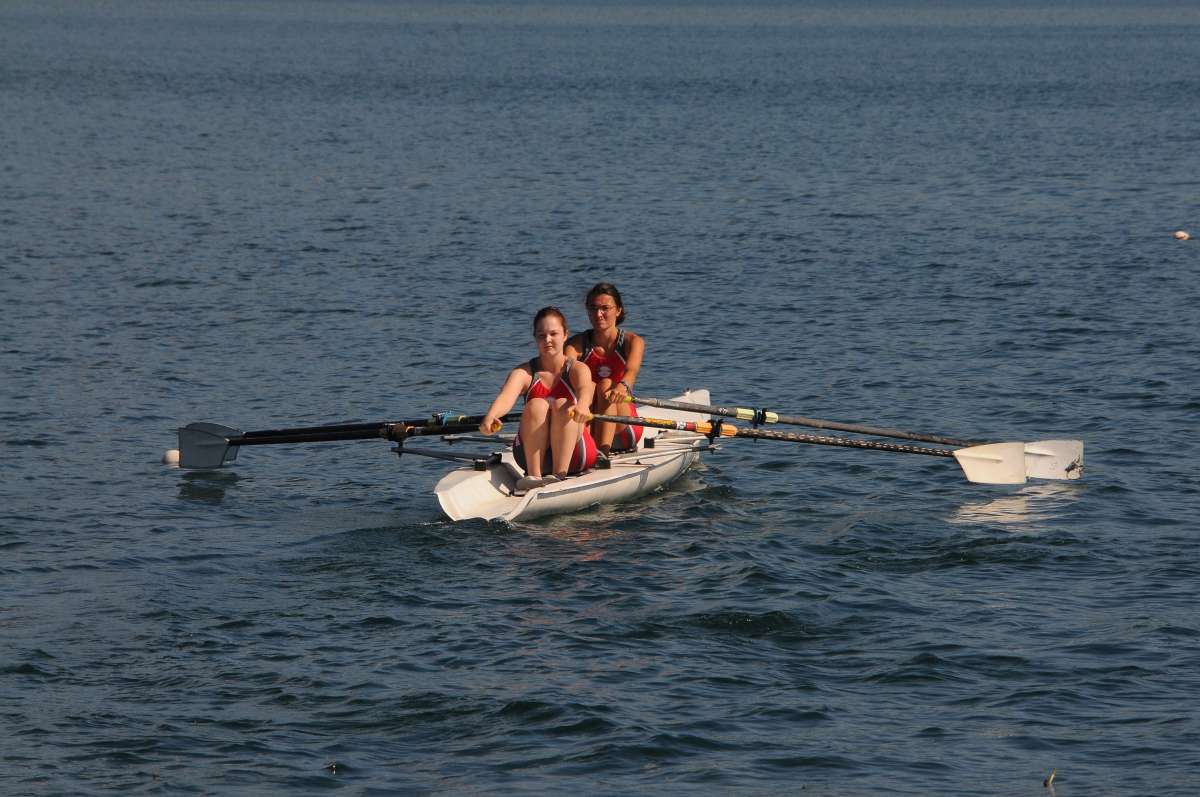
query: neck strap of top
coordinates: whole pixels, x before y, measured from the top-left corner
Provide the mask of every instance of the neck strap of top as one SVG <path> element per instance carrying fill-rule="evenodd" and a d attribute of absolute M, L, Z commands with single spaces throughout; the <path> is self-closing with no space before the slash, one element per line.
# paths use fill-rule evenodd
<path fill-rule="evenodd" d="M 535 380 L 540 369 L 540 357 L 534 357 L 529 361 L 528 366 L 532 376 Z M 568 378 L 573 362 L 570 358 L 566 358 L 560 376 L 564 380 Z"/>
<path fill-rule="evenodd" d="M 594 330 L 588 329 L 585 334 L 584 347 L 581 358 L 585 360 L 589 357 L 592 351 L 595 347 L 594 340 Z M 615 350 L 621 355 L 622 359 L 627 359 L 625 348 L 625 334 L 623 329 L 618 328 Z"/>

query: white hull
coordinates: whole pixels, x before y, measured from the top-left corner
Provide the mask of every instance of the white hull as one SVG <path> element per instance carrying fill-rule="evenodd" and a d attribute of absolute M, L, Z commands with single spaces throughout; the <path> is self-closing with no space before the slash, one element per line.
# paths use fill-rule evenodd
<path fill-rule="evenodd" d="M 490 520 L 525 521 L 556 514 L 575 512 L 589 507 L 631 500 L 662 488 L 680 476 L 698 460 L 701 452 L 711 446 L 708 438 L 698 434 L 645 427 L 643 439 L 637 451 L 613 456 L 611 468 L 592 470 L 557 483 L 534 489 L 520 495 L 514 493 L 515 483 L 523 475 L 510 450 L 503 452 L 500 463 L 481 471 L 465 468 L 452 471 L 438 482 L 434 490 L 442 509 L 451 520 L 481 519 Z M 639 414 L 668 419 L 697 421 L 708 420 L 708 415 L 668 410 L 639 409 Z M 702 404 L 709 403 L 708 390 L 695 390 L 680 396 L 676 400 Z"/>

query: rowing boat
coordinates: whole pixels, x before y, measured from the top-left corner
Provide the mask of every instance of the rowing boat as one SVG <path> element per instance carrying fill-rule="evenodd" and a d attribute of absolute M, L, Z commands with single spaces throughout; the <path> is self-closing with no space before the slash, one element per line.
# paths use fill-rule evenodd
<path fill-rule="evenodd" d="M 167 452 L 163 461 L 192 469 L 218 469 L 232 464 L 243 446 L 381 439 L 396 443 L 395 452 L 471 464 L 443 476 L 434 489 L 441 510 L 453 521 L 471 519 L 523 521 L 634 499 L 667 486 L 691 467 L 716 439 L 734 437 L 937 457 L 956 460 L 968 482 L 1016 486 L 1030 479 L 1076 480 L 1083 474 L 1083 441 L 1070 439 L 981 443 L 880 427 L 782 415 L 770 411 L 710 406 L 708 390 L 693 390 L 669 400 L 633 397 L 634 406 L 654 408 L 659 417 L 594 415 L 578 407 L 571 410 L 578 419 L 643 426 L 643 437 L 635 451 L 614 455 L 602 467 L 523 491 L 517 485 L 523 474 L 509 447 L 485 456 L 408 446 L 409 438 L 440 436 L 447 444 L 473 440 L 494 444 L 498 438 L 477 436 L 478 425 L 489 417 L 437 413 L 422 419 L 275 429 L 245 432 L 214 423 L 193 423 L 178 430 L 180 449 Z M 949 448 L 775 431 L 757 428 L 761 424 L 783 423 L 956 446 Z M 722 422 L 721 416 L 753 421 L 753 428 Z M 509 413 L 501 421 L 518 421 L 521 414 Z"/>
<path fill-rule="evenodd" d="M 472 434 L 483 416 L 452 416 L 443 412 L 428 419 L 265 430 L 248 432 L 213 423 L 192 423 L 178 430 L 179 450 L 168 451 L 163 461 L 185 468 L 204 470 L 219 469 L 233 464 L 241 448 L 248 446 L 382 439 L 397 443 L 394 451 L 401 456 L 408 454 L 470 463 L 445 475 L 435 487 L 435 495 L 445 515 L 453 521 L 471 519 L 522 521 L 635 499 L 662 488 L 679 477 L 698 460 L 701 452 L 711 447 L 711 437 L 696 432 L 673 429 L 647 428 L 636 450 L 610 456 L 608 467 L 598 468 L 523 492 L 517 490 L 517 481 L 525 474 L 515 461 L 511 445 L 484 457 L 406 445 L 409 438 L 439 435 L 450 444 L 473 438 Z M 681 424 L 706 422 L 707 413 L 686 410 L 663 410 L 659 414 Z M 673 399 L 681 402 L 704 403 L 709 401 L 709 390 L 690 390 Z M 505 421 L 519 420 L 519 413 L 504 416 Z M 493 444 L 497 438 L 483 438 Z"/>
<path fill-rule="evenodd" d="M 443 512 L 452 520 L 482 519 L 486 520 L 523 521 L 631 500 L 663 488 L 687 471 L 712 443 L 707 436 L 693 432 L 647 427 L 636 450 L 611 456 L 607 468 L 596 468 L 564 480 L 522 492 L 516 490 L 516 483 L 524 473 L 514 459 L 511 448 L 504 451 L 482 471 L 468 466 L 452 471 L 439 481 L 434 491 Z M 680 422 L 702 422 L 708 420 L 708 415 L 689 411 L 663 410 L 658 415 Z M 708 390 L 692 390 L 675 400 L 685 402 L 708 403 Z"/>

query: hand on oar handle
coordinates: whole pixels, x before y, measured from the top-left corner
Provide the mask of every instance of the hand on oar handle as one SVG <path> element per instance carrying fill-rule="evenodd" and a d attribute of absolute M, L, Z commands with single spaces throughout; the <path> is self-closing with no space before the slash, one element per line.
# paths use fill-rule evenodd
<path fill-rule="evenodd" d="M 585 423 L 592 421 L 593 415 L 587 410 L 575 406 L 570 409 L 569 417 L 573 420 Z"/>
<path fill-rule="evenodd" d="M 633 403 L 632 390 L 626 381 L 622 380 L 614 384 L 606 391 L 604 396 L 605 400 L 611 403 Z"/>
<path fill-rule="evenodd" d="M 504 424 L 501 421 L 492 415 L 487 415 L 479 425 L 479 429 L 483 434 L 490 435 L 499 432 Z"/>

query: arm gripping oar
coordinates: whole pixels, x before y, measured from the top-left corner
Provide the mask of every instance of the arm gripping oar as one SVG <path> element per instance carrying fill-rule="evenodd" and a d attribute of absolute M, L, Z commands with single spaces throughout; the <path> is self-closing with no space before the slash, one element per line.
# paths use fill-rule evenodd
<path fill-rule="evenodd" d="M 958 448 L 977 448 L 991 443 L 909 432 L 897 429 L 779 414 L 765 409 L 755 410 L 751 408 L 710 406 L 667 400 L 630 396 L 622 399 L 628 402 L 654 407 L 704 413 L 729 417 L 757 424 L 770 424 L 779 423 L 848 432 L 897 439 L 904 439 L 951 446 Z M 1083 442 L 1078 440 L 1042 440 L 1023 444 L 1026 477 L 1049 479 L 1079 479 L 1083 474 Z"/>
<path fill-rule="evenodd" d="M 954 457 L 970 482 L 997 484 L 1020 484 L 1026 482 L 1023 443 L 995 443 L 970 446 L 954 450 L 826 436 L 810 435 L 740 427 L 731 424 L 661 419 L 643 417 L 596 415 L 576 410 L 572 414 L 582 421 L 595 420 L 691 432 L 712 437 L 716 436 L 761 439 L 942 457 Z"/>

